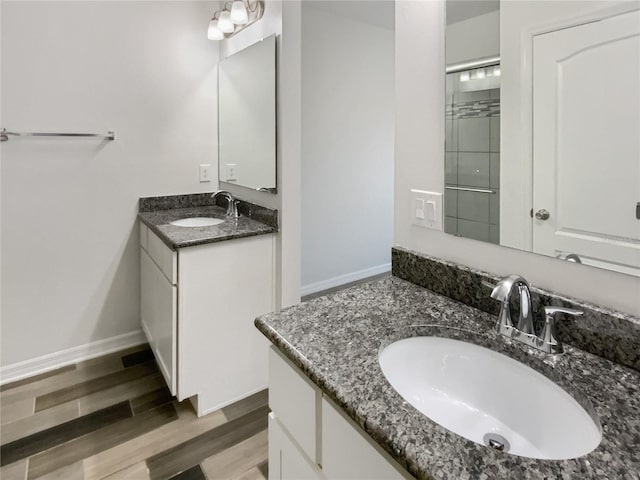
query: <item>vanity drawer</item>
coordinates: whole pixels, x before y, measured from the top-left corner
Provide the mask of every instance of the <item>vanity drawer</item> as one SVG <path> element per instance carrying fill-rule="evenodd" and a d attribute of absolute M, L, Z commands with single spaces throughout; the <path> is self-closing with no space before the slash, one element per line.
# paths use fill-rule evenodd
<path fill-rule="evenodd" d="M 172 285 L 177 285 L 177 252 L 172 250 L 163 243 L 161 239 L 150 230 L 147 228 L 147 251 L 152 259 L 158 266 Z"/>
<path fill-rule="evenodd" d="M 315 463 L 319 463 L 318 452 L 319 442 L 317 438 L 320 432 L 317 424 L 318 420 L 322 396 L 321 391 L 299 372 L 297 368 L 286 359 L 273 345 L 269 351 L 269 405 L 281 424 L 298 443 L 305 455 Z"/>

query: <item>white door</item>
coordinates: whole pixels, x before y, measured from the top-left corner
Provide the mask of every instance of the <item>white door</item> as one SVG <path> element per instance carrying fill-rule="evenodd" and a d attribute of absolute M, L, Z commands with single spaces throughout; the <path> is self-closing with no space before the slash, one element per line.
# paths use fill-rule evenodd
<path fill-rule="evenodd" d="M 636 275 L 640 274 L 640 220 L 636 218 L 636 210 L 640 197 L 640 11 L 634 11 L 598 21 L 537 36 L 533 45 L 533 251 L 549 255 L 575 253 L 585 263 Z M 546 220 L 536 218 L 535 213 L 543 210 L 550 214 Z"/>

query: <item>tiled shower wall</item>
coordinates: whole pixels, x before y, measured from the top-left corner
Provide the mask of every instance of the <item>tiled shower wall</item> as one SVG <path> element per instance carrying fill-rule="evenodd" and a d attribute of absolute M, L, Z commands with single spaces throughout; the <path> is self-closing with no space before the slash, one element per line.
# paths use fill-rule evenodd
<path fill-rule="evenodd" d="M 445 181 L 446 187 L 452 187 L 482 190 L 489 190 L 495 193 L 445 189 L 445 232 L 499 244 L 500 166 L 500 89 L 448 93 L 446 117 L 446 138 Z"/>

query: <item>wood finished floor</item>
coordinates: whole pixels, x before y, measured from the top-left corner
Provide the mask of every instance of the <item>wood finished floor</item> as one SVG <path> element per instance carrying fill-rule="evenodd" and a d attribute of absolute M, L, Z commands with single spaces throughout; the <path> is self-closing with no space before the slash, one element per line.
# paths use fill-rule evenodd
<path fill-rule="evenodd" d="M 268 477 L 267 454 L 267 431 L 268 399 L 266 390 L 198 419 L 189 401 L 178 402 L 169 392 L 146 344 L 133 348 L 70 366 L 0 387 L 0 479 L 5 480 L 31 480 L 37 478 L 48 480 L 157 480 L 164 479 L 197 480 L 263 480 Z"/>

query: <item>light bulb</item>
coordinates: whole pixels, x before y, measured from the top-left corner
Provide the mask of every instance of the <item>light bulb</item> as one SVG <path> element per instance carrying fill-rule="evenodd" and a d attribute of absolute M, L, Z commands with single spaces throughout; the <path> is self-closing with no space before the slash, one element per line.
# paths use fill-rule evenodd
<path fill-rule="evenodd" d="M 486 75 L 485 74 L 485 70 L 483 69 L 479 69 L 475 71 L 475 75 L 474 78 L 477 79 L 484 79 Z"/>
<path fill-rule="evenodd" d="M 229 33 L 233 32 L 235 28 L 233 24 L 230 19 L 230 12 L 225 10 L 221 12 L 218 21 L 218 28 L 224 33 Z"/>
<path fill-rule="evenodd" d="M 243 0 L 234 0 L 232 4 L 230 15 L 230 19 L 234 24 L 239 25 L 244 25 L 248 23 L 248 14 L 245 6 Z"/>
<path fill-rule="evenodd" d="M 213 40 L 221 40 L 225 37 L 223 33 L 220 29 L 218 25 L 218 20 L 214 19 L 212 19 L 209 25 L 207 35 L 208 35 L 208 39 Z"/>
<path fill-rule="evenodd" d="M 459 77 L 460 82 L 465 82 L 470 80 L 470 77 L 468 72 L 464 72 L 460 74 L 460 79 Z"/>
<path fill-rule="evenodd" d="M 493 75 L 495 76 L 499 76 L 501 75 L 501 71 L 500 66 L 497 66 L 493 68 Z"/>

